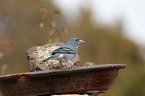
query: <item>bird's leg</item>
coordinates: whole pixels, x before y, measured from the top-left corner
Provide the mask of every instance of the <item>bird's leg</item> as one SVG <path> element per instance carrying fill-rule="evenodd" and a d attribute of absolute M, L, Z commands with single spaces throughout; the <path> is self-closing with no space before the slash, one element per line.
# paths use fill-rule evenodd
<path fill-rule="evenodd" d="M 73 69 L 78 67 L 78 65 L 79 64 L 75 63 L 70 67 Z"/>
<path fill-rule="evenodd" d="M 75 65 L 73 66 L 78 67 L 78 64 L 76 63 L 73 64 Z"/>

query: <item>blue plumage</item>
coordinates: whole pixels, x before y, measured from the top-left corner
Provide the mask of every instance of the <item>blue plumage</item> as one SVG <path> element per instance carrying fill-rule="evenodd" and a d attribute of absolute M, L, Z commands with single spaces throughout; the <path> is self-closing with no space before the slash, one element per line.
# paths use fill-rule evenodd
<path fill-rule="evenodd" d="M 60 61 L 60 62 L 64 61 L 71 62 L 71 60 L 72 60 L 76 57 L 78 50 L 78 48 L 79 44 L 84 43 L 84 41 L 77 38 L 71 38 L 71 39 L 67 41 L 64 45 L 60 46 L 59 48 L 53 51 L 51 55 L 53 56 L 46 58 L 48 59 L 46 59 L 41 62 L 46 62 L 47 61 L 55 58 L 56 59 Z"/>

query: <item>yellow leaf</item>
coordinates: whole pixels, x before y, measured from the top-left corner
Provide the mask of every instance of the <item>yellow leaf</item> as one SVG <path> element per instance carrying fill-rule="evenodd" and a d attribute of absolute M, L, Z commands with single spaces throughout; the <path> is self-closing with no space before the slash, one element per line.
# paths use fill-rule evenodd
<path fill-rule="evenodd" d="M 55 14 L 59 14 L 60 16 L 61 12 L 58 10 L 54 10 L 53 13 Z"/>

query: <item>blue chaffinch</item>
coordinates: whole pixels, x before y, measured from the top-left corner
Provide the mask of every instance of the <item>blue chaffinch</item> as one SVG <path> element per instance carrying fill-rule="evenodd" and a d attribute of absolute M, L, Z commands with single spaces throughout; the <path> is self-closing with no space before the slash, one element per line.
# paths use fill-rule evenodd
<path fill-rule="evenodd" d="M 76 56 L 78 52 L 78 48 L 79 44 L 84 43 L 84 41 L 77 38 L 71 38 L 71 39 L 67 41 L 64 45 L 60 46 L 58 49 L 54 50 L 51 54 L 53 56 L 46 58 L 48 59 L 46 59 L 41 62 L 45 62 L 52 59 L 57 59 L 60 63 L 60 65 L 62 61 L 67 61 L 65 62 L 71 63 L 71 59 L 72 61 Z"/>

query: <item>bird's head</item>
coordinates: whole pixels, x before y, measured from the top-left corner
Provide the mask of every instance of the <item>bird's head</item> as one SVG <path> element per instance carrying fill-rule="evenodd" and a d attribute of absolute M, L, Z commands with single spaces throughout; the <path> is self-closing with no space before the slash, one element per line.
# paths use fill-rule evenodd
<path fill-rule="evenodd" d="M 86 43 L 84 41 L 77 38 L 70 38 L 72 39 L 68 40 L 66 44 L 78 45 L 82 43 Z"/>

